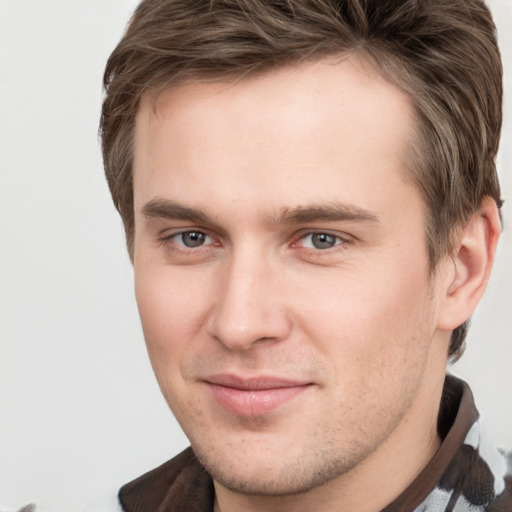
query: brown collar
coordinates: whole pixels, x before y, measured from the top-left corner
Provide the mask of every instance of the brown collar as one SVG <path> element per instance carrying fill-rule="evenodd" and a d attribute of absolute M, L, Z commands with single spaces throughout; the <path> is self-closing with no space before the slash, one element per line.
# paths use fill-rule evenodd
<path fill-rule="evenodd" d="M 414 481 L 390 504 L 380 512 L 411 512 L 423 502 L 429 493 L 433 491 L 466 438 L 468 432 L 479 416 L 476 408 L 471 390 L 465 382 L 455 377 L 447 375 L 445 381 L 438 419 L 438 433 L 443 440 L 441 445 L 430 461 Z"/>

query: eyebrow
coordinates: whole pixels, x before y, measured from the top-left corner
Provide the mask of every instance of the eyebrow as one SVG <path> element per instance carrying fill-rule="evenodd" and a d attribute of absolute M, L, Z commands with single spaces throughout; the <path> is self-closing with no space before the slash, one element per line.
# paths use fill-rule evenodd
<path fill-rule="evenodd" d="M 146 203 L 141 210 L 143 215 L 147 218 L 157 218 L 179 220 L 187 220 L 195 223 L 208 224 L 212 224 L 212 220 L 210 218 L 203 210 L 184 206 L 176 202 L 160 198 L 156 198 Z"/>
<path fill-rule="evenodd" d="M 380 223 L 379 219 L 377 215 L 370 211 L 351 204 L 331 203 L 326 204 L 298 206 L 291 208 L 286 208 L 277 216 L 271 219 L 271 223 L 276 224 L 292 224 L 311 223 L 319 221 L 338 221 L 361 222 Z"/>
<path fill-rule="evenodd" d="M 267 222 L 272 225 L 289 224 L 306 224 L 321 221 L 333 222 L 338 221 L 379 223 L 379 219 L 377 215 L 370 211 L 351 204 L 329 203 L 325 204 L 300 205 L 292 208 L 285 208 L 275 215 L 267 216 Z M 207 224 L 212 225 L 217 224 L 208 214 L 201 209 L 191 208 L 171 200 L 156 198 L 146 203 L 142 209 L 142 214 L 147 218 L 157 218 L 177 220 L 184 220 L 200 224 Z"/>

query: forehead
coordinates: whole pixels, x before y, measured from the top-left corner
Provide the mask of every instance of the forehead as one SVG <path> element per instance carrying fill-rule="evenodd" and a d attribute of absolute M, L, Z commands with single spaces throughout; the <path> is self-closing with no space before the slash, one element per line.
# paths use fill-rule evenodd
<path fill-rule="evenodd" d="M 156 95 L 144 97 L 136 120 L 134 166 L 134 182 L 136 211 L 141 208 L 141 203 L 160 195 L 196 203 L 192 206 L 213 205 L 229 197 L 248 207 L 255 204 L 278 208 L 314 201 L 352 201 L 363 193 L 370 202 L 378 187 L 388 188 L 396 183 L 403 187 L 404 157 L 413 129 L 413 108 L 409 98 L 370 67 L 353 58 L 331 59 L 283 68 L 260 76 L 231 83 L 195 83 L 167 89 Z"/>

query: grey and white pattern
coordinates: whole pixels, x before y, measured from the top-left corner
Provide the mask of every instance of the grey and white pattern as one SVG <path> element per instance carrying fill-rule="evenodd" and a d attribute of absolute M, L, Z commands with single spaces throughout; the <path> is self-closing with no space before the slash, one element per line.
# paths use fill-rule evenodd
<path fill-rule="evenodd" d="M 482 434 L 479 420 L 473 425 L 436 487 L 413 512 L 512 512 L 512 453 L 508 453 L 487 443 L 487 439 Z"/>

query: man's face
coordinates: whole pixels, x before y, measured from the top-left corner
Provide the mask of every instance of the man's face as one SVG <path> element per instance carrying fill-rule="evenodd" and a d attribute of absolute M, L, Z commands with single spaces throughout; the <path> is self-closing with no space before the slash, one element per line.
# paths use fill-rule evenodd
<path fill-rule="evenodd" d="M 341 62 L 308 63 L 232 84 L 194 84 L 164 91 L 156 98 L 144 98 L 136 123 L 134 178 L 136 228 L 134 261 L 137 299 L 149 353 L 161 390 L 202 462 L 217 481 L 228 488 L 247 493 L 283 494 L 310 489 L 370 460 L 395 438 L 436 419 L 430 383 L 442 374 L 447 340 L 436 331 L 438 280 L 430 277 L 424 231 L 424 206 L 418 191 L 407 181 L 404 161 L 407 139 L 413 131 L 413 109 L 407 97 L 372 71 L 349 59 Z"/>

